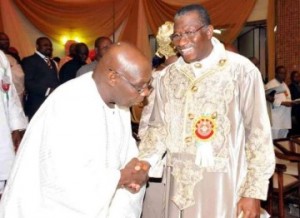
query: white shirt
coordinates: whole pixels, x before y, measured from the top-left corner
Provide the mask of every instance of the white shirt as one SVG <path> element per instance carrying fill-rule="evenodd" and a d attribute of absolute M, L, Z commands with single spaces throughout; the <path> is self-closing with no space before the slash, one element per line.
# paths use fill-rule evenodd
<path fill-rule="evenodd" d="M 116 190 L 120 176 L 120 169 L 124 167 L 129 160 L 136 156 L 138 151 L 134 140 L 131 135 L 129 110 L 117 107 L 112 110 L 102 101 L 90 72 L 59 87 L 45 102 L 31 121 L 19 150 L 15 165 L 0 204 L 0 218 L 98 218 L 118 218 L 122 217 L 135 218 L 140 217 L 144 189 L 137 194 L 132 194 L 125 189 Z"/>

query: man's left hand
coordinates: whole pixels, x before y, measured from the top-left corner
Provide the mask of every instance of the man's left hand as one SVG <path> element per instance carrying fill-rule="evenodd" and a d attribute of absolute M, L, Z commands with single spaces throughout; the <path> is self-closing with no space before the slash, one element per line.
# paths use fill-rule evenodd
<path fill-rule="evenodd" d="M 245 197 L 240 199 L 237 205 L 237 217 L 239 216 L 242 211 L 243 213 L 243 218 L 259 218 L 260 216 L 260 199 L 248 198 Z"/>

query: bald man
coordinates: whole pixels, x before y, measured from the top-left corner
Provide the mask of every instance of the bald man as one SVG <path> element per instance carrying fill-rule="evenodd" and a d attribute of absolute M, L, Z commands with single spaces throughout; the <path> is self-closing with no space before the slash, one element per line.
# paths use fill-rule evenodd
<path fill-rule="evenodd" d="M 144 185 L 147 179 L 149 165 L 144 165 L 134 158 L 138 152 L 135 142 L 131 135 L 129 107 L 142 101 L 150 92 L 151 67 L 146 57 L 134 47 L 125 43 L 119 43 L 112 46 L 99 62 L 94 73 L 88 73 L 59 87 L 45 102 L 32 120 L 22 142 L 9 180 L 0 203 L 0 218 L 119 218 L 126 217 L 131 218 L 140 217 L 142 201 L 144 193 Z"/>

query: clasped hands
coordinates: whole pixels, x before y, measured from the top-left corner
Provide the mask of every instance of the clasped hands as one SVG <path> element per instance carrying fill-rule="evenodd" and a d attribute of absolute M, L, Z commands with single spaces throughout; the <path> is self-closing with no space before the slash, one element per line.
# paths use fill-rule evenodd
<path fill-rule="evenodd" d="M 125 188 L 130 191 L 130 192 L 135 193 L 139 192 L 140 188 L 148 181 L 148 173 L 150 166 L 149 162 L 138 160 L 140 159 L 134 158 L 124 167 L 124 168 L 120 170 L 121 176 L 119 181 L 118 188 Z"/>

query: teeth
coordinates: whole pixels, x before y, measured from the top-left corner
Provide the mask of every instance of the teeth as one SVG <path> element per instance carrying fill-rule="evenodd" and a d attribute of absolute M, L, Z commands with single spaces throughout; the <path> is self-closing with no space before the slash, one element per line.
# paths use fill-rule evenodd
<path fill-rule="evenodd" d="M 186 49 L 181 49 L 182 52 L 185 53 L 189 52 L 193 49 L 191 48 L 184 48 Z"/>

